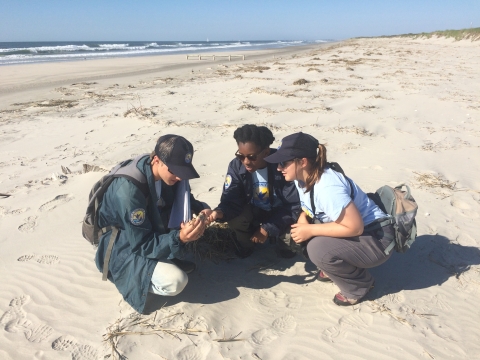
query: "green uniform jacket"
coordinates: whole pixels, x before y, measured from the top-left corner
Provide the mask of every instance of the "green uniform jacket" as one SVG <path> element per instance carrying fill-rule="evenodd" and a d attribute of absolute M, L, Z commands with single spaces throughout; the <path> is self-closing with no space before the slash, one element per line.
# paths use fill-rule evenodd
<path fill-rule="evenodd" d="M 149 201 L 137 186 L 125 178 L 118 178 L 114 180 L 107 190 L 99 209 L 99 227 L 115 226 L 119 228 L 119 234 L 113 248 L 109 264 L 109 270 L 108 279 L 113 282 L 125 300 L 139 313 L 143 312 L 153 272 L 158 260 L 183 256 L 184 245 L 179 241 L 179 230 L 171 230 L 167 228 L 168 220 L 174 197 L 175 186 L 168 186 L 162 182 L 162 197 L 167 205 L 158 210 L 157 205 L 157 197 L 155 189 L 155 181 L 151 169 L 149 156 L 145 156 L 137 163 L 137 168 L 146 176 L 150 192 Z M 102 273 L 104 261 L 105 252 L 109 242 L 111 232 L 109 231 L 101 237 L 95 260 L 98 268 Z M 204 207 L 192 197 L 192 210 L 197 213 Z"/>

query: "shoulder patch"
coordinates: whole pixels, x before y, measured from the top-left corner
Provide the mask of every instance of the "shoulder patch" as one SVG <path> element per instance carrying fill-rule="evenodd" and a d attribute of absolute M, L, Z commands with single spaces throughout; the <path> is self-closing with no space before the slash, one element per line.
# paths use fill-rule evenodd
<path fill-rule="evenodd" d="M 130 222 L 134 225 L 138 226 L 144 223 L 145 219 L 145 210 L 141 208 L 140 208 L 133 210 L 130 215 Z"/>
<path fill-rule="evenodd" d="M 225 178 L 225 182 L 224 185 L 225 189 L 228 189 L 231 184 L 232 180 L 232 179 L 231 175 L 227 174 Z"/>

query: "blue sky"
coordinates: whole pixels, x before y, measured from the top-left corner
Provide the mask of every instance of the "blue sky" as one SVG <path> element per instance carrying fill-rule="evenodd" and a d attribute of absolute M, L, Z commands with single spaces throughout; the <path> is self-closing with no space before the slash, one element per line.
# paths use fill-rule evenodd
<path fill-rule="evenodd" d="M 480 0 L 458 0 L 454 1 L 434 0 L 365 0 L 361 1 L 345 0 L 293 0 L 289 1 L 253 0 L 198 1 L 180 0 L 139 0 L 135 1 L 117 0 L 0 0 L 0 41 L 43 41 L 150 40 L 166 41 L 185 40 L 266 40 L 297 40 L 344 39 L 349 37 L 387 35 L 473 27 L 480 27 Z"/>

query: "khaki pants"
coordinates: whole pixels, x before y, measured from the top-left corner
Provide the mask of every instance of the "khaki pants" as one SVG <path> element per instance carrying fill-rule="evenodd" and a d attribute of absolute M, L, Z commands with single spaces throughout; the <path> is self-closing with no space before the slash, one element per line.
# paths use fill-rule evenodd
<path fill-rule="evenodd" d="M 180 269 L 174 264 L 166 260 L 164 261 L 159 261 L 155 267 L 152 277 L 149 289 L 149 292 L 159 295 L 166 296 L 174 296 L 183 291 L 188 282 L 188 277 L 186 273 Z"/>
<path fill-rule="evenodd" d="M 261 220 L 268 212 L 250 204 L 247 204 L 240 215 L 227 222 L 230 228 L 235 231 L 237 240 L 240 246 L 246 249 L 250 249 L 253 248 L 255 244 L 250 240 L 253 234 L 260 226 L 262 222 Z M 278 247 L 282 249 L 290 249 L 290 244 L 294 243 L 291 239 L 289 227 L 286 232 L 281 234 L 276 240 Z"/>
<path fill-rule="evenodd" d="M 391 242 L 391 238 L 384 235 L 394 235 L 394 230 L 392 224 L 374 231 L 366 231 L 361 235 L 357 237 L 347 238 L 337 238 L 321 236 L 315 237 L 310 240 L 307 245 L 308 255 L 311 261 L 328 276 L 339 287 L 342 294 L 349 299 L 360 299 L 367 293 L 374 282 L 374 279 L 367 269 L 378 266 L 388 260 L 393 253 L 393 250 L 387 255 L 384 251 Z"/>

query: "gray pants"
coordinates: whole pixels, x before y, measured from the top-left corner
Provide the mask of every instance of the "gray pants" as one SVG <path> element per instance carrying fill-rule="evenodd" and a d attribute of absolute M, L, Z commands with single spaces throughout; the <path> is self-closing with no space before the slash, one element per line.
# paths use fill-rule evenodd
<path fill-rule="evenodd" d="M 328 276 L 339 287 L 342 294 L 349 299 L 359 299 L 365 296 L 374 282 L 372 275 L 365 269 L 378 266 L 386 261 L 392 254 L 392 250 L 387 256 L 384 252 L 385 248 L 391 243 L 391 239 L 383 238 L 387 234 L 394 235 L 394 230 L 391 224 L 373 231 L 365 231 L 361 236 L 349 238 L 315 237 L 309 241 L 307 247 L 308 255 L 312 262 Z"/>
<path fill-rule="evenodd" d="M 249 204 L 247 204 L 240 215 L 227 222 L 230 228 L 235 231 L 237 240 L 240 246 L 247 249 L 253 248 L 255 244 L 250 240 L 254 232 L 259 228 L 265 217 L 268 217 L 268 212 Z M 287 245 L 291 239 L 289 231 L 280 235 L 277 244 L 278 247 L 288 249 Z"/>

